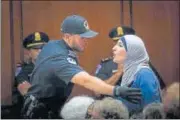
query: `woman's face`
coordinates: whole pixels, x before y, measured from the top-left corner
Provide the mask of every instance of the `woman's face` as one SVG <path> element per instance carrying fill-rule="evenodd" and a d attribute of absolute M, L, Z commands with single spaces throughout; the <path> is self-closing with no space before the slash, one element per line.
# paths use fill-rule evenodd
<path fill-rule="evenodd" d="M 114 46 L 112 50 L 113 50 L 113 61 L 116 63 L 121 64 L 125 61 L 126 57 L 126 53 L 127 54 L 123 44 L 121 40 L 119 40 L 115 46 Z"/>

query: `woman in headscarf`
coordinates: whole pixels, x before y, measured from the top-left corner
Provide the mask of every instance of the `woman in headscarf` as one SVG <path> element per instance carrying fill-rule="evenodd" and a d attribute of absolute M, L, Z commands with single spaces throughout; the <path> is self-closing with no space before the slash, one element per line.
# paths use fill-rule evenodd
<path fill-rule="evenodd" d="M 126 36 L 121 37 L 117 44 L 113 47 L 113 61 L 119 64 L 123 64 L 123 74 L 122 79 L 121 86 L 127 87 L 131 87 L 140 88 L 142 93 L 142 99 L 140 104 L 133 104 L 121 98 L 117 98 L 120 99 L 127 106 L 130 112 L 141 110 L 148 104 L 155 102 L 161 102 L 161 94 L 159 82 L 157 77 L 153 71 L 149 66 L 148 61 L 149 63 L 149 57 L 142 39 L 135 35 L 124 35 Z"/>

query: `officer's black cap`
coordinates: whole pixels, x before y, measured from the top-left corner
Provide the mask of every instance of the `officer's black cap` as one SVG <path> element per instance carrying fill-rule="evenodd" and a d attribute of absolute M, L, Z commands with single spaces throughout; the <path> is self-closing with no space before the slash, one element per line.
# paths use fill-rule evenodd
<path fill-rule="evenodd" d="M 30 34 L 23 40 L 23 47 L 27 49 L 40 49 L 49 41 L 49 37 L 46 33 L 42 32 L 34 32 Z"/>
<path fill-rule="evenodd" d="M 124 35 L 135 35 L 136 34 L 134 29 L 130 27 L 126 26 L 122 26 L 120 27 L 116 27 L 112 29 L 109 33 L 109 37 L 114 40 L 120 40 L 118 39 Z"/>
<path fill-rule="evenodd" d="M 61 26 L 61 30 L 63 33 L 78 34 L 82 37 L 85 38 L 91 38 L 96 36 L 97 34 L 98 36 L 98 33 L 90 29 L 87 21 L 84 17 L 77 15 L 73 15 L 66 17 L 62 23 Z"/>

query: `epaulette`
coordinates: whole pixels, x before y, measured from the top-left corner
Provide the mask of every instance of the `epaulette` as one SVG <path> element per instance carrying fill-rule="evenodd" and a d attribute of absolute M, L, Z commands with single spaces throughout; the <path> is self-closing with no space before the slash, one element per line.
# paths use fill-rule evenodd
<path fill-rule="evenodd" d="M 101 62 L 106 62 L 113 59 L 111 58 L 113 57 L 108 57 L 103 59 L 102 58 Z"/>

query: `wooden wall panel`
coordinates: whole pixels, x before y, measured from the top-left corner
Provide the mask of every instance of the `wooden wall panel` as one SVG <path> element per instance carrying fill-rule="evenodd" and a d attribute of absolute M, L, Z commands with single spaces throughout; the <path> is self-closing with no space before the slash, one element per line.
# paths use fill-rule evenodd
<path fill-rule="evenodd" d="M 2 4 L 2 25 L 1 23 L 2 30 L 1 47 L 1 104 L 3 105 L 7 104 L 11 104 L 11 100 L 12 96 L 11 91 L 12 91 L 11 87 L 12 83 L 11 79 L 12 75 L 11 70 L 11 50 L 10 31 L 10 23 L 9 6 L 9 1 L 2 1 L 1 6 Z"/>
<path fill-rule="evenodd" d="M 129 11 L 130 13 L 129 2 L 130 1 L 123 1 L 124 10 L 123 8 L 124 12 L 124 24 L 122 25 L 129 26 L 130 26 L 130 22 L 131 20 L 130 15 Z M 133 3 L 134 3 L 134 2 L 133 1 Z M 133 7 L 134 7 L 134 6 L 133 5 Z"/>
<path fill-rule="evenodd" d="M 12 79 L 12 76 L 15 75 L 11 73 L 15 71 L 15 69 L 16 63 L 20 62 L 20 56 L 22 48 L 21 44 L 22 40 L 20 38 L 20 34 L 21 30 L 20 25 L 20 3 L 19 1 L 14 1 L 13 4 L 13 29 L 14 44 L 12 44 L 10 31 L 10 22 L 9 1 L 3 1 L 2 4 L 2 50 L 1 48 L 2 52 L 2 83 L 3 85 L 1 89 L 2 89 L 2 94 L 1 99 L 3 104 L 11 104 L 11 101 L 12 87 L 14 84 L 14 79 Z M 14 70 L 12 70 L 12 65 L 14 65 Z M 14 61 L 14 63 L 10 63 L 12 62 L 13 59 Z M 11 47 L 12 46 L 14 47 Z"/>
<path fill-rule="evenodd" d="M 167 85 L 171 84 L 174 81 L 179 81 L 179 28 L 179 6 L 178 1 L 143 1 L 134 1 L 133 4 L 133 19 L 134 27 L 137 33 L 144 41 L 150 57 L 150 59 L 162 76 L 166 84 Z M 129 18 L 127 16 L 126 14 L 125 21 Z"/>
<path fill-rule="evenodd" d="M 14 49 L 15 63 L 17 63 L 21 61 L 21 53 L 22 55 L 21 51 L 23 47 L 22 46 L 21 31 L 21 16 L 20 5 L 20 1 L 14 1 L 13 4 L 13 9 L 14 15 L 13 13 L 14 27 L 14 42 L 15 40 L 14 45 Z M 16 67 L 16 64 L 15 65 Z"/>

